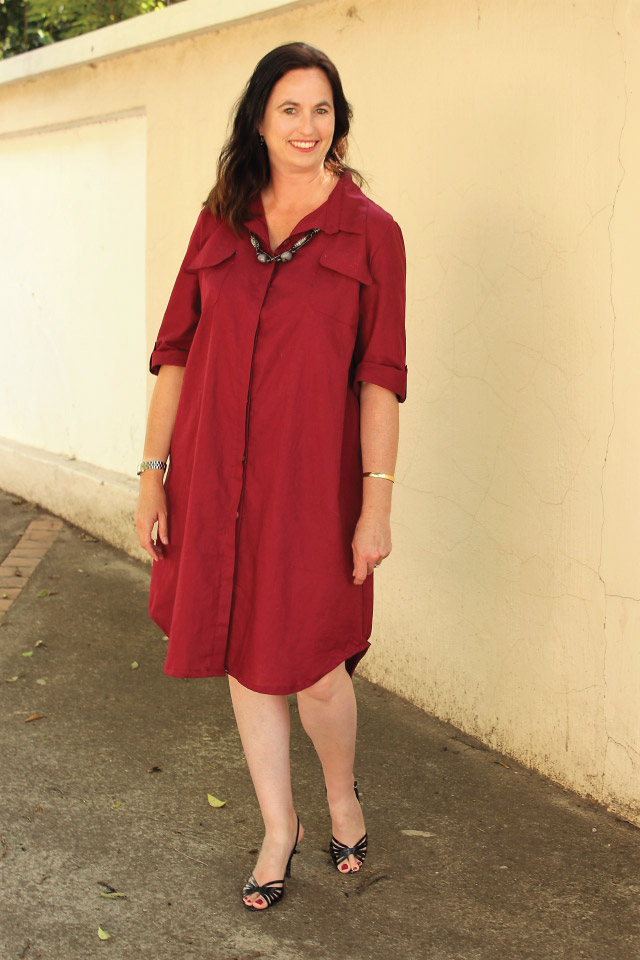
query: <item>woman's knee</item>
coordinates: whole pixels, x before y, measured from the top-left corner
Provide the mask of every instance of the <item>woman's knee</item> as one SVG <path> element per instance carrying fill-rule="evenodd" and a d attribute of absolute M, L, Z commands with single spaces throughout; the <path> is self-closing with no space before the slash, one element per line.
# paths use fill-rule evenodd
<path fill-rule="evenodd" d="M 310 686 L 298 692 L 298 696 L 309 697 L 317 700 L 324 701 L 331 699 L 341 687 L 348 675 L 343 662 Z"/>

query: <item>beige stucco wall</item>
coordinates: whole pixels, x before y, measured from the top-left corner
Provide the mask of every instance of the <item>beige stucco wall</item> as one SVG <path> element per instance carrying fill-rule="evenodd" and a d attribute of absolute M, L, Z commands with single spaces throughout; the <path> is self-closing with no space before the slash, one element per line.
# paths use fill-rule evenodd
<path fill-rule="evenodd" d="M 2 264 L 12 237 L 23 238 L 11 259 L 27 286 L 15 300 L 20 316 L 3 316 L 3 334 L 24 374 L 0 395 L 0 486 L 26 494 L 136 553 L 126 505 L 134 502 L 135 483 L 122 475 L 142 451 L 147 359 L 199 206 L 210 186 L 231 106 L 260 55 L 281 42 L 301 38 L 326 50 L 337 63 L 356 116 L 351 160 L 370 178 L 372 194 L 402 225 L 408 254 L 408 399 L 401 409 L 401 436 L 392 514 L 393 552 L 377 574 L 373 645 L 359 672 L 640 824 L 640 522 L 637 505 L 640 471 L 639 364 L 637 211 L 640 207 L 639 4 L 598 0 L 512 4 L 501 0 L 321 1 L 210 32 L 3 85 L 0 63 L 0 177 L 17 149 L 15 131 L 59 125 L 73 175 L 78 120 L 108 116 L 130 165 L 110 167 L 97 157 L 96 188 L 112 198 L 144 189 L 145 243 L 136 200 L 119 205 L 116 227 L 96 218 L 92 249 L 119 236 L 139 241 L 131 255 L 141 270 L 114 271 L 98 316 L 86 311 L 86 296 L 71 297 L 65 272 L 38 317 L 45 331 L 51 314 L 75 357 L 97 364 L 110 326 L 121 337 L 123 293 L 130 333 L 120 368 L 110 366 L 112 390 L 88 398 L 103 443 L 67 427 L 88 389 L 80 377 L 42 430 L 51 387 L 28 366 L 29 337 L 19 325 L 29 291 L 48 268 L 44 248 L 28 249 L 19 225 L 0 235 Z M 12 208 L 33 230 L 43 197 L 19 174 Z M 44 132 L 31 140 L 30 172 L 49 163 L 51 135 Z M 115 471 L 99 482 L 89 469 L 70 477 L 69 455 Z M 75 220 L 54 224 L 62 248 L 78 249 Z M 140 136 L 145 137 L 146 169 L 139 169 Z M 55 309 L 57 295 L 67 302 L 66 321 Z"/>

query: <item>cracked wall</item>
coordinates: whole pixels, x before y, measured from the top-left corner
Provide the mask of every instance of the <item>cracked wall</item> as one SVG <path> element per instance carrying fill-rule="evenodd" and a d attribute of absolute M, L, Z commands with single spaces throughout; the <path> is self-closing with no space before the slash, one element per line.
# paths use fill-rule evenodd
<path fill-rule="evenodd" d="M 337 2 L 330 0 L 269 18 L 0 88 L 0 132 L 78 122 L 80 118 L 144 107 L 147 133 L 147 203 L 146 338 L 150 349 L 192 219 L 210 185 L 229 110 L 254 64 L 266 50 L 296 36 L 325 49 L 337 64 L 355 116 L 350 160 L 369 177 L 372 194 L 403 227 L 408 259 L 408 399 L 401 409 L 401 437 L 392 512 L 393 552 L 376 574 L 373 646 L 358 671 L 540 771 L 640 823 L 640 548 L 635 507 L 640 475 L 639 404 L 640 328 L 636 322 L 639 184 L 639 89 L 640 4 L 599 0 L 513 4 L 495 0 Z"/>
<path fill-rule="evenodd" d="M 420 56 L 406 57 L 402 88 L 411 92 L 411 116 L 425 121 L 420 134 L 411 126 L 409 158 L 404 153 L 396 214 L 409 227 L 409 402 L 402 415 L 403 438 L 394 493 L 394 558 L 383 577 L 376 577 L 376 655 L 361 670 L 439 716 L 640 824 L 640 599 L 636 496 L 640 488 L 639 329 L 636 321 L 639 185 L 638 60 L 627 52 L 640 49 L 640 7 L 626 3 L 413 5 L 412 38 L 420 37 Z M 400 44 L 419 46 L 407 33 Z"/>

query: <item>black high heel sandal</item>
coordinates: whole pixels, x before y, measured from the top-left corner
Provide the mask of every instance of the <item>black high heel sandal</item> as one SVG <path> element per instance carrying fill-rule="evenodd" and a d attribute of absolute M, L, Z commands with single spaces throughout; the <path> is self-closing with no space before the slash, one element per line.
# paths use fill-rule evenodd
<path fill-rule="evenodd" d="M 282 898 L 284 891 L 284 884 L 286 877 L 289 877 L 291 873 L 291 861 L 293 856 L 297 851 L 300 829 L 300 823 L 298 815 L 297 818 L 297 830 L 295 842 L 287 863 L 285 873 L 285 877 L 281 880 L 276 880 L 270 881 L 262 885 L 258 885 L 253 873 L 243 888 L 243 898 L 257 892 L 261 895 L 266 902 L 267 907 L 257 907 L 250 903 L 246 903 L 244 899 L 242 900 L 243 904 L 246 908 L 255 912 L 265 910 Z"/>
<path fill-rule="evenodd" d="M 368 836 L 367 831 L 363 836 L 353 847 L 349 847 L 341 843 L 332 834 L 330 842 L 330 851 L 334 864 L 341 874 L 357 873 L 362 866 L 366 857 Z M 340 870 L 339 865 L 345 861 L 353 853 L 359 865 L 358 870 L 351 868 L 347 871 Z M 354 790 L 359 803 L 361 802 L 357 786 L 357 780 L 354 780 Z"/>

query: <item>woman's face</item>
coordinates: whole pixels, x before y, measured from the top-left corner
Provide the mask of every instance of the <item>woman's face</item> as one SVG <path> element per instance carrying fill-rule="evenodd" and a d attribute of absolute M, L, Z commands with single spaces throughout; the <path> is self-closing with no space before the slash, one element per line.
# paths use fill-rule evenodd
<path fill-rule="evenodd" d="M 258 131 L 264 136 L 271 166 L 277 168 L 284 173 L 307 170 L 311 172 L 323 166 L 325 157 L 331 146 L 335 124 L 332 91 L 328 78 L 321 68 L 293 68 L 277 81 L 272 89 Z"/>

